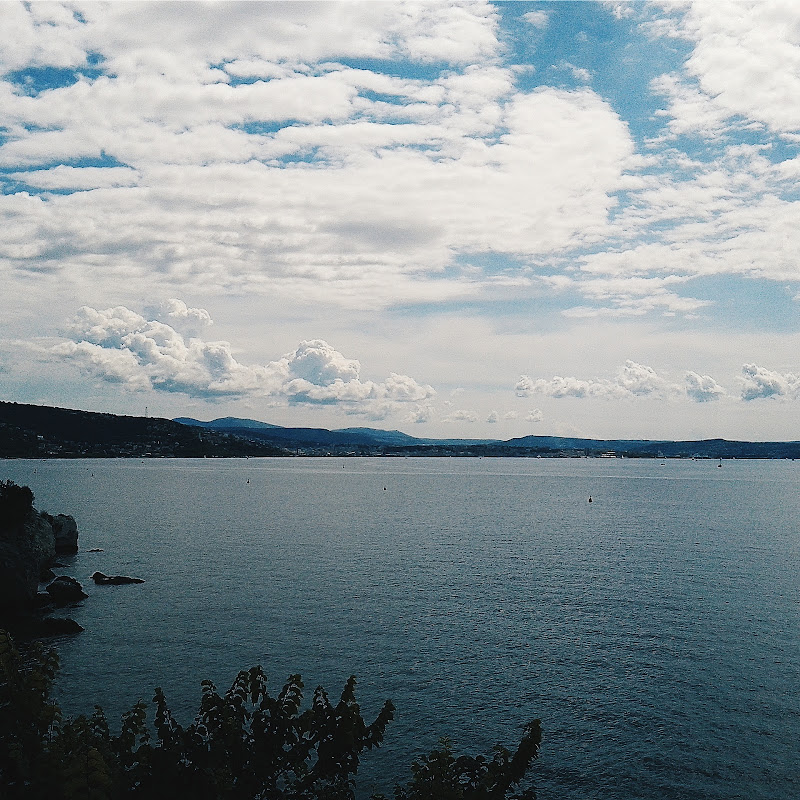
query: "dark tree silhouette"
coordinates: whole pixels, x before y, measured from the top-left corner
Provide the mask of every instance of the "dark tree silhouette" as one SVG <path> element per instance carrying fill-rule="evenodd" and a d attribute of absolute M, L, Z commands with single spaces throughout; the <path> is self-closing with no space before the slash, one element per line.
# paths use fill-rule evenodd
<path fill-rule="evenodd" d="M 66 719 L 50 694 L 59 664 L 56 654 L 36 644 L 23 658 L 6 632 L 0 629 L 0 794 L 9 800 L 114 800 L 125 797 L 161 800 L 190 797 L 194 800 L 354 800 L 355 778 L 363 752 L 379 746 L 395 709 L 387 700 L 375 720 L 367 725 L 355 697 L 355 677 L 348 680 L 338 702 L 333 704 L 321 686 L 314 691 L 310 706 L 303 710 L 303 684 L 299 675 L 292 675 L 277 696 L 270 695 L 261 666 L 240 672 L 227 692 L 221 695 L 210 681 L 203 681 L 200 708 L 195 720 L 185 728 L 174 719 L 162 690 L 155 690 L 155 716 L 152 728 L 147 723 L 147 705 L 141 701 L 123 716 L 119 735 L 112 734 L 104 713 L 98 706 L 92 715 Z M 412 766 L 412 782 L 395 788 L 395 800 L 528 800 L 535 797 L 533 789 L 518 789 L 542 742 L 538 719 L 529 724 L 515 753 L 496 746 L 493 758 L 455 756 L 447 741 Z"/>

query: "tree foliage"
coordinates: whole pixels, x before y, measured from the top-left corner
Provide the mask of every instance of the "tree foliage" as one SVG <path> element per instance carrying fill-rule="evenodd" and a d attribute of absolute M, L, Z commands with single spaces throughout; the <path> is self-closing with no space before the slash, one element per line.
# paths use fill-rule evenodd
<path fill-rule="evenodd" d="M 520 787 L 532 761 L 537 757 L 542 737 L 540 720 L 536 719 L 525 725 L 525 732 L 515 754 L 500 745 L 495 747 L 493 756 L 490 760 L 482 756 L 473 757 L 465 755 L 456 757 L 448 739 L 440 740 L 440 747 L 412 764 L 412 780 L 406 787 L 396 786 L 394 794 L 395 800 L 498 800 L 535 800 L 536 795 L 534 787 Z"/>
<path fill-rule="evenodd" d="M 291 675 L 277 696 L 270 695 L 261 666 L 240 672 L 227 692 L 221 695 L 211 681 L 203 681 L 199 713 L 186 728 L 174 719 L 161 688 L 154 691 L 155 716 L 151 727 L 147 722 L 147 704 L 141 701 L 123 715 L 119 735 L 112 734 L 105 715 L 98 706 L 91 715 L 66 720 L 50 694 L 59 663 L 56 654 L 37 645 L 23 658 L 5 631 L 0 631 L 0 795 L 11 800 L 115 800 L 122 797 L 168 800 L 183 796 L 199 800 L 352 800 L 355 796 L 355 778 L 363 752 L 380 746 L 395 707 L 387 700 L 373 723 L 365 723 L 355 696 L 355 677 L 348 680 L 336 704 L 320 686 L 314 691 L 309 708 L 303 709 L 303 683 L 299 675 Z M 538 719 L 528 725 L 516 753 L 497 746 L 491 759 L 455 755 L 447 741 L 413 765 L 411 783 L 395 787 L 394 800 L 531 800 L 533 789 L 518 789 L 542 741 Z"/>
<path fill-rule="evenodd" d="M 0 529 L 13 527 L 23 522 L 25 518 L 33 509 L 34 494 L 28 486 L 19 486 L 10 480 L 0 481 Z"/>

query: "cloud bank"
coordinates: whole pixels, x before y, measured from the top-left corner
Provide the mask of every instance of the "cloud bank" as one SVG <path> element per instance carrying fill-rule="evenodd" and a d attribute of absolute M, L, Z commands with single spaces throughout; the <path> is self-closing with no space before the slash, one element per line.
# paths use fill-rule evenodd
<path fill-rule="evenodd" d="M 78 364 L 98 379 L 121 384 L 131 390 L 174 392 L 209 400 L 255 398 L 265 399 L 274 404 L 336 405 L 348 413 L 379 419 L 401 408 L 407 408 L 411 414 L 420 414 L 436 392 L 431 386 L 420 384 L 407 375 L 392 373 L 381 382 L 362 379 L 360 362 L 345 356 L 322 339 L 302 341 L 294 351 L 264 365 L 246 365 L 237 360 L 229 343 L 222 341 L 206 341 L 196 336 L 185 336 L 174 327 L 187 324 L 192 328 L 209 326 L 212 321 L 207 310 L 187 307 L 181 300 L 170 300 L 162 306 L 162 316 L 176 325 L 156 319 L 149 319 L 123 306 L 100 310 L 88 307 L 81 308 L 69 329 L 70 339 L 51 348 L 56 356 Z"/>
<path fill-rule="evenodd" d="M 533 379 L 523 374 L 514 388 L 518 397 L 528 397 L 534 394 L 540 394 L 555 398 L 573 397 L 578 398 L 594 398 L 617 399 L 632 397 L 664 396 L 669 388 L 669 384 L 651 368 L 627 359 L 613 379 L 579 379 L 575 377 L 554 376 L 550 379 Z"/>

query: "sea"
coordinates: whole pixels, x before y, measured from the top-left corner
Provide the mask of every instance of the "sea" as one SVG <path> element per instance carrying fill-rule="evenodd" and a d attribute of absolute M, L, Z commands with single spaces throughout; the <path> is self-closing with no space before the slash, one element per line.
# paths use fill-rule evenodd
<path fill-rule="evenodd" d="M 31 486 L 37 509 L 74 515 L 80 531 L 80 553 L 63 559 L 62 573 L 77 576 L 90 597 L 68 612 L 86 631 L 53 640 L 62 662 L 56 693 L 68 714 L 88 713 L 99 703 L 118 731 L 120 713 L 161 686 L 179 722 L 191 722 L 199 705 L 201 679 L 209 679 L 225 691 L 239 670 L 261 664 L 277 693 L 290 673 L 302 674 L 308 696 L 321 684 L 335 701 L 349 676 L 355 674 L 362 713 L 371 722 L 387 698 L 398 708 L 381 749 L 364 754 L 358 776 L 359 798 L 410 779 L 410 763 L 447 737 L 457 753 L 489 754 L 496 743 L 514 750 L 527 720 L 541 718 L 544 738 L 539 758 L 530 771 L 540 800 L 791 800 L 800 796 L 800 462 L 630 459 L 368 458 L 0 460 L 0 478 Z M 95 586 L 89 577 L 96 571 L 144 578 L 141 585 Z"/>

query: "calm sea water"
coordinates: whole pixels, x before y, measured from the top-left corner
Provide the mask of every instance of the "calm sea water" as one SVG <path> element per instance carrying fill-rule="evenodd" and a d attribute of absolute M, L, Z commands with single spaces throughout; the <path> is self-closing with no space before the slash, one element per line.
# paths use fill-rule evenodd
<path fill-rule="evenodd" d="M 394 779 L 408 778 L 408 764 L 447 735 L 460 750 L 487 752 L 495 742 L 514 746 L 527 719 L 542 718 L 545 739 L 534 773 L 541 800 L 787 799 L 800 797 L 800 463 L 629 460 L 465 459 L 254 459 L 246 460 L 106 460 L 0 461 L 0 477 L 32 486 L 38 509 L 73 514 L 79 523 L 81 551 L 67 565 L 91 596 L 72 613 L 87 631 L 58 643 L 63 665 L 58 692 L 67 711 L 78 713 L 99 702 L 116 721 L 120 712 L 162 685 L 177 716 L 187 723 L 198 706 L 201 678 L 226 688 L 239 669 L 262 663 L 276 692 L 290 673 L 301 672 L 309 692 L 321 683 L 336 697 L 348 676 L 355 673 L 364 717 L 373 717 L 386 697 L 399 707 L 383 748 L 364 757 L 359 784 L 362 791 L 390 789 Z M 95 587 L 88 578 L 96 570 L 145 578 L 140 586 Z"/>

